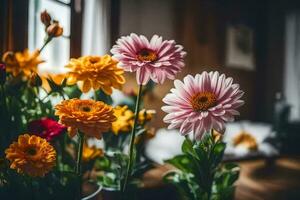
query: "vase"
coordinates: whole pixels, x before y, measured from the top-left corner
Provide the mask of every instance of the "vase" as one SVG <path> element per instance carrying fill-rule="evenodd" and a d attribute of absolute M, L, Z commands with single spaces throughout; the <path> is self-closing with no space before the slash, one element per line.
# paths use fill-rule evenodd
<path fill-rule="evenodd" d="M 99 200 L 101 199 L 100 195 L 100 191 L 101 192 L 103 188 L 102 186 L 95 183 L 91 183 L 87 182 L 88 183 L 84 183 L 83 188 L 83 192 L 82 199 L 80 200 Z"/>

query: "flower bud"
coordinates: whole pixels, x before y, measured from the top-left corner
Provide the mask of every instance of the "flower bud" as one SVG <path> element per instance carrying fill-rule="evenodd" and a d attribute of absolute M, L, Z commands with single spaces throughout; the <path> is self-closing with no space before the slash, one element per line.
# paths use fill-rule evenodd
<path fill-rule="evenodd" d="M 29 80 L 29 85 L 33 87 L 38 87 L 42 85 L 42 80 L 39 75 L 35 72 L 32 72 L 30 77 Z"/>
<path fill-rule="evenodd" d="M 47 27 L 51 24 L 51 17 L 47 11 L 45 10 L 41 13 L 40 18 L 41 22 Z"/>
<path fill-rule="evenodd" d="M 212 137 L 214 141 L 214 142 L 218 142 L 222 140 L 222 133 L 219 132 L 213 129 L 212 133 Z"/>
<path fill-rule="evenodd" d="M 54 22 L 54 23 L 49 26 L 48 25 L 47 32 L 48 36 L 51 37 L 58 37 L 62 35 L 63 33 L 63 29 L 59 24 L 58 22 Z"/>
<path fill-rule="evenodd" d="M 6 65 L 2 63 L 0 63 L 0 84 L 3 85 L 5 83 L 6 79 Z"/>

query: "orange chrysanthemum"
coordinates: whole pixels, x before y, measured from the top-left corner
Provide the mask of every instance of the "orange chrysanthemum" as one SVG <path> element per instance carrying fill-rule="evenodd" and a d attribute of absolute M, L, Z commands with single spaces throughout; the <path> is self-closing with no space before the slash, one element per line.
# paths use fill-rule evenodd
<path fill-rule="evenodd" d="M 105 55 L 101 57 L 99 56 L 87 56 L 81 57 L 77 59 L 71 59 L 69 63 L 66 67 L 70 69 L 67 78 L 67 84 L 72 85 L 78 82 L 82 85 L 80 88 L 82 92 L 86 93 L 92 88 L 95 90 L 102 89 L 106 94 L 110 95 L 112 92 L 112 88 L 121 89 L 123 84 L 125 83 L 125 79 L 123 75 L 124 72 L 122 68 L 117 67 L 117 61 L 113 60 L 110 55 Z"/>
<path fill-rule="evenodd" d="M 68 127 L 69 127 L 69 133 L 72 138 L 76 134 L 78 130 L 83 133 L 89 136 L 95 137 L 101 140 L 102 133 L 107 131 L 111 128 L 112 122 L 116 120 L 116 118 L 113 113 L 113 108 L 110 106 L 100 101 L 73 99 L 68 100 L 64 100 L 59 104 L 55 106 L 56 111 L 55 115 L 59 116 L 60 123 Z"/>
<path fill-rule="evenodd" d="M 22 73 L 26 76 L 24 77 L 28 77 L 30 76 L 32 72 L 37 72 L 38 63 L 39 64 L 43 62 L 39 57 L 39 53 L 40 54 L 39 50 L 35 50 L 33 53 L 30 53 L 28 49 L 26 49 L 22 52 L 17 52 L 15 53 L 11 52 L 7 52 L 3 55 L 2 60 L 6 65 L 6 69 L 9 74 L 10 72 L 13 76 L 17 76 Z"/>
<path fill-rule="evenodd" d="M 56 162 L 56 152 L 53 146 L 52 146 L 44 139 L 35 135 L 24 134 L 19 136 L 17 142 L 12 143 L 9 147 L 5 152 L 6 153 L 6 157 L 11 163 L 10 168 L 17 170 L 18 173 L 26 174 L 33 177 L 42 177 L 52 169 Z"/>

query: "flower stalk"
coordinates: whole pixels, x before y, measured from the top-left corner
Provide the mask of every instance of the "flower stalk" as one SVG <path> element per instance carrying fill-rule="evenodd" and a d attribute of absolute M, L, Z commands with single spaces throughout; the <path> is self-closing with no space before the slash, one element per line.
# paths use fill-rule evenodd
<path fill-rule="evenodd" d="M 52 39 L 52 37 L 48 36 L 45 41 L 43 45 L 39 50 L 40 54 L 41 52 L 45 47 Z"/>
<path fill-rule="evenodd" d="M 84 134 L 80 132 L 78 134 L 78 147 L 77 154 L 76 167 L 75 171 L 78 176 L 82 175 L 81 174 L 81 168 L 82 154 L 83 150 Z"/>
<path fill-rule="evenodd" d="M 81 185 L 81 166 L 82 156 L 83 148 L 84 138 L 84 134 L 79 131 L 78 134 L 78 143 L 77 156 L 75 172 L 78 177 L 79 181 L 78 195 L 78 199 L 81 199 L 82 190 Z"/>
<path fill-rule="evenodd" d="M 130 143 L 129 154 L 129 159 L 127 167 L 127 169 L 125 177 L 124 184 L 122 190 L 124 192 L 126 191 L 127 183 L 128 185 L 128 180 L 130 177 L 131 176 L 134 159 L 134 153 L 133 155 L 134 149 L 134 141 L 135 139 L 136 129 L 138 122 L 139 107 L 140 107 L 142 92 L 142 83 L 139 87 L 139 89 L 138 93 L 135 107 L 135 111 L 133 127 L 131 133 Z"/>

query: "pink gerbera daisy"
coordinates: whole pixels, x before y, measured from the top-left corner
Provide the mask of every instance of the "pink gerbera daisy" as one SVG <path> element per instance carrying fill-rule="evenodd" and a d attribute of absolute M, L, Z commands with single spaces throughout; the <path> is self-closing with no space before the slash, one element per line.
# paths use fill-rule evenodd
<path fill-rule="evenodd" d="M 183 82 L 179 80 L 174 81 L 175 88 L 171 89 L 171 93 L 167 94 L 163 100 L 167 105 L 162 107 L 162 110 L 169 114 L 164 117 L 164 122 L 170 123 L 168 129 L 179 128 L 182 135 L 185 135 L 192 132 L 197 140 L 202 138 L 203 133 L 208 132 L 212 129 L 222 132 L 224 129 L 224 122 L 233 121 L 235 115 L 239 115 L 239 113 L 236 109 L 245 103 L 244 101 L 239 99 L 243 96 L 244 92 L 240 90 L 238 84 L 233 84 L 233 78 L 226 78 L 224 74 L 220 74 L 217 72 L 203 72 L 202 74 L 198 74 L 194 77 L 190 75 L 186 76 Z"/>
<path fill-rule="evenodd" d="M 175 40 L 164 40 L 160 37 L 156 35 L 153 36 L 150 41 L 144 36 L 142 35 L 139 36 L 133 33 L 129 36 L 124 36 L 117 40 L 116 45 L 115 44 L 111 50 L 114 58 L 119 61 L 119 66 L 123 68 L 125 71 L 134 72 L 136 71 L 136 75 L 137 81 L 139 85 L 143 85 L 147 84 L 151 77 L 154 82 L 162 84 L 166 78 L 174 80 L 175 76 L 184 66 L 183 58 L 187 53 L 181 50 L 184 48 L 180 45 L 176 45 Z"/>

